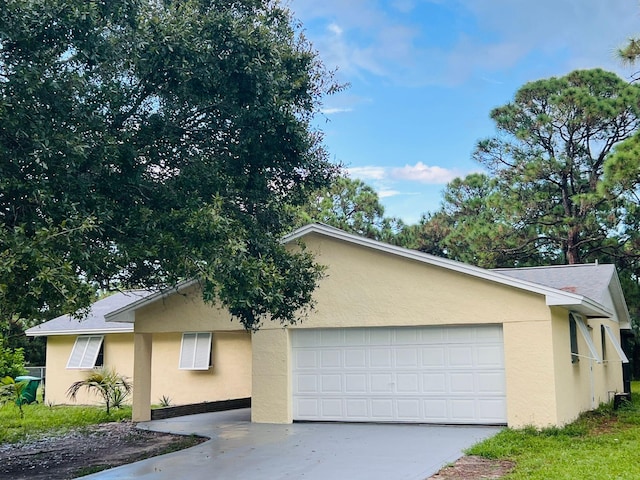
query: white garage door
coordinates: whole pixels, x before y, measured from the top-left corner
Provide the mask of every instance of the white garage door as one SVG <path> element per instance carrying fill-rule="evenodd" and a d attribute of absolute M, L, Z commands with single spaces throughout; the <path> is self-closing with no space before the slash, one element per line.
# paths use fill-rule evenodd
<path fill-rule="evenodd" d="M 466 424 L 506 424 L 506 407 L 504 361 L 502 330 L 500 325 L 467 327 L 367 328 L 292 330 L 293 376 L 293 415 L 295 420 L 451 423 Z"/>

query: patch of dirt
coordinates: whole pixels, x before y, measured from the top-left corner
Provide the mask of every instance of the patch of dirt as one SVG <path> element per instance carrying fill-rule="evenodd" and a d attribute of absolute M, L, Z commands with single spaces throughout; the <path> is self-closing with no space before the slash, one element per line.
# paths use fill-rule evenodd
<path fill-rule="evenodd" d="M 66 480 L 162 454 L 190 447 L 207 440 L 200 437 L 175 435 L 137 429 L 133 422 L 116 422 L 80 428 L 65 434 L 49 437 L 28 443 L 0 445 L 0 479 L 23 480 Z"/>
<path fill-rule="evenodd" d="M 512 471 L 515 466 L 514 462 L 503 460 L 492 460 L 477 456 L 464 456 L 457 461 L 452 465 L 443 468 L 436 474 L 427 480 L 466 480 L 489 479 L 499 479 Z"/>

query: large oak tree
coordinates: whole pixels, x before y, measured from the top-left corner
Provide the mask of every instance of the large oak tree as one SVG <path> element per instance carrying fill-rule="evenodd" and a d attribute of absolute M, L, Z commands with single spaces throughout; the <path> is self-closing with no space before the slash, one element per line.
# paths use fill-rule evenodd
<path fill-rule="evenodd" d="M 225 305 L 247 328 L 257 328 L 265 317 L 284 323 L 295 322 L 300 309 L 308 305 L 321 271 L 308 254 L 288 252 L 279 241 L 290 222 L 285 205 L 305 202 L 304 192 L 327 185 L 336 173 L 322 148 L 321 135 L 310 126 L 323 95 L 337 88 L 287 10 L 272 0 L 0 0 L 0 283 L 0 322 L 33 322 L 90 305 L 96 288 L 139 286 L 162 288 L 188 278 L 200 278 L 205 300 Z"/>

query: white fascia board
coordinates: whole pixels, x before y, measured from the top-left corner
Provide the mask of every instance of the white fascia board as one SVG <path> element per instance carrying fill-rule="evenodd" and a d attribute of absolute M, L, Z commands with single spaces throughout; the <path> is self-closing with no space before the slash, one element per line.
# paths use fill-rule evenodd
<path fill-rule="evenodd" d="M 135 311 L 140 308 L 165 298 L 173 294 L 184 290 L 198 283 L 197 279 L 182 282 L 173 287 L 170 287 L 140 299 L 124 307 L 105 314 L 105 321 L 108 322 L 135 323 Z"/>
<path fill-rule="evenodd" d="M 556 306 L 563 307 L 575 311 L 588 317 L 597 317 L 612 318 L 614 317 L 613 313 L 602 305 L 587 298 L 581 295 L 568 293 L 566 296 L 546 295 L 546 304 L 549 306 Z"/>
<path fill-rule="evenodd" d="M 31 331 L 27 330 L 24 335 L 31 337 L 52 336 L 75 335 L 102 335 L 120 333 L 133 333 L 133 326 L 125 326 L 127 327 L 122 327 L 107 329 L 77 329 L 55 330 Z"/>
<path fill-rule="evenodd" d="M 403 248 L 345 232 L 337 228 L 318 223 L 314 223 L 301 227 L 283 238 L 282 243 L 289 243 L 301 238 L 310 233 L 316 233 L 344 241 L 417 261 L 504 285 L 538 294 L 544 295 L 548 306 L 564 306 L 580 311 L 589 316 L 598 316 L 610 318 L 613 313 L 600 304 L 580 295 L 556 289 L 539 284 L 514 278 L 497 272 L 413 250 Z"/>
<path fill-rule="evenodd" d="M 609 292 L 613 300 L 621 330 L 622 329 L 631 330 L 631 319 L 627 304 L 624 298 L 624 295 L 616 269 L 614 269 L 611 280 L 608 287 Z"/>

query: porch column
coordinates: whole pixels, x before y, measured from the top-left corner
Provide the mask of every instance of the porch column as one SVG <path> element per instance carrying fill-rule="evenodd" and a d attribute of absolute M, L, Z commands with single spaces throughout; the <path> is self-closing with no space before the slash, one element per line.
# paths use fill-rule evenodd
<path fill-rule="evenodd" d="M 133 385 L 133 396 L 132 421 L 136 422 L 147 421 L 151 419 L 150 399 L 151 397 L 151 369 L 152 347 L 152 334 L 148 333 L 134 333 L 134 362 Z"/>
<path fill-rule="evenodd" d="M 270 329 L 266 328 L 252 334 L 252 400 L 251 407 L 252 421 L 258 423 L 292 423 L 292 407 L 290 369 L 290 350 L 288 330 L 281 328 Z"/>

